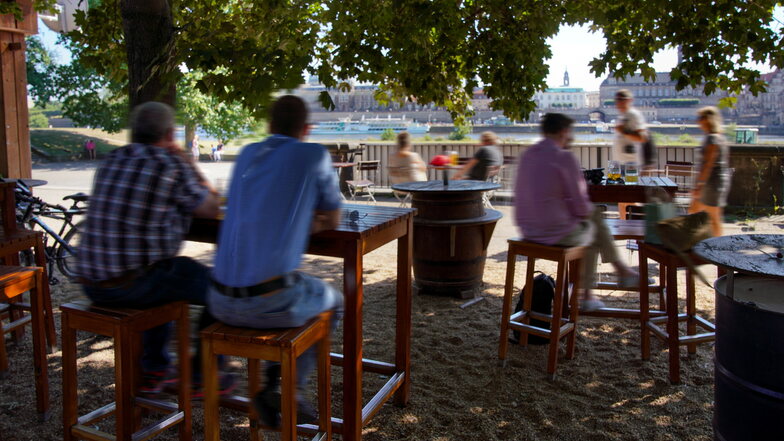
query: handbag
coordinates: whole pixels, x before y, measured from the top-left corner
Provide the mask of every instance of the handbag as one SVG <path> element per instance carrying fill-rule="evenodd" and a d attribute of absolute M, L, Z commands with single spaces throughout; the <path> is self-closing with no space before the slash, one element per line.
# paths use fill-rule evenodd
<path fill-rule="evenodd" d="M 644 240 L 646 243 L 662 245 L 662 241 L 659 236 L 656 226 L 658 222 L 668 219 L 676 217 L 677 211 L 675 204 L 671 202 L 671 198 L 665 191 L 657 187 L 655 188 L 646 189 L 646 198 L 647 202 L 644 207 L 645 221 L 645 235 Z"/>
<path fill-rule="evenodd" d="M 704 276 L 695 266 L 693 262 L 686 252 L 692 249 L 694 245 L 713 236 L 709 215 L 705 212 L 699 212 L 689 215 L 679 216 L 663 220 L 656 223 L 656 230 L 663 246 L 676 253 L 686 264 L 691 271 L 704 283 L 710 287 L 711 285 Z"/>

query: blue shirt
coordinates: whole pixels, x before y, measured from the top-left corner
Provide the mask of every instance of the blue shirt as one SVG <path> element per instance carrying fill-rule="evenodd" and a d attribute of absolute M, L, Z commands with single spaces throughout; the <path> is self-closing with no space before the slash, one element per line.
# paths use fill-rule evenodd
<path fill-rule="evenodd" d="M 247 145 L 237 159 L 229 189 L 226 215 L 220 230 L 214 269 L 214 279 L 227 286 L 246 287 L 295 270 L 299 265 L 308 243 L 315 210 L 331 211 L 339 208 L 341 202 L 336 174 L 333 170 L 329 154 L 323 146 L 280 135 L 274 135 L 261 142 Z"/>

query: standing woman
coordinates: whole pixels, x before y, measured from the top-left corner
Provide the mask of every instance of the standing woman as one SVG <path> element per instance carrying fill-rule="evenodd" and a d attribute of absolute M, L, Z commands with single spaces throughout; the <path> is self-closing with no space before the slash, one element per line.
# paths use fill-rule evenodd
<path fill-rule="evenodd" d="M 729 156 L 729 148 L 724 137 L 721 133 L 721 116 L 717 107 L 709 106 L 697 111 L 697 121 L 700 128 L 705 132 L 706 136 L 701 148 L 701 155 L 702 159 L 695 183 L 689 213 L 704 211 L 708 213 L 710 217 L 713 235 L 718 236 L 722 235 L 723 208 L 726 204 L 730 183 Z"/>

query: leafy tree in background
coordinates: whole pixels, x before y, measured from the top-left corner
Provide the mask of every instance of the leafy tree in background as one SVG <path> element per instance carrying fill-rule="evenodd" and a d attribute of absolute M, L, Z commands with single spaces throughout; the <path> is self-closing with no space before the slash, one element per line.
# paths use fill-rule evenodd
<path fill-rule="evenodd" d="M 391 141 L 395 139 L 396 135 L 395 131 L 391 128 L 385 128 L 380 135 L 380 140 L 385 141 Z"/>
<path fill-rule="evenodd" d="M 197 0 L 178 2 L 163 0 L 106 0 L 76 20 L 84 26 L 73 37 L 90 49 L 86 64 L 128 85 L 131 105 L 148 99 L 174 100 L 174 92 L 183 65 L 190 71 L 206 72 L 196 83 L 196 89 L 222 100 L 240 102 L 248 109 L 261 115 L 276 90 L 291 89 L 303 82 L 303 71 L 313 72 L 326 87 L 338 87 L 349 79 L 381 85 L 381 94 L 394 101 L 410 100 L 444 106 L 457 118 L 471 113 L 470 101 L 473 88 L 481 83 L 495 110 L 501 110 L 511 119 L 525 120 L 535 106 L 533 95 L 544 88 L 549 69 L 546 63 L 551 54 L 547 39 L 556 35 L 561 25 L 588 24 L 607 39 L 607 50 L 589 64 L 597 76 L 608 74 L 621 79 L 639 71 L 647 79 L 654 79 L 653 54 L 667 47 L 682 47 L 682 60 L 670 73 L 679 88 L 703 85 L 708 94 L 720 88 L 735 93 L 747 86 L 753 94 L 765 89 L 758 70 L 743 66 L 753 61 L 784 68 L 783 35 L 770 27 L 777 1 L 763 0 L 687 1 L 579 0 L 564 2 L 489 0 L 289 0 L 285 1 Z M 324 93 L 323 102 L 329 106 L 332 100 Z"/>
<path fill-rule="evenodd" d="M 67 45 L 72 55 L 71 64 L 58 65 L 53 62 L 51 54 L 42 44 L 38 37 L 27 37 L 28 49 L 27 68 L 31 95 L 39 108 L 54 100 L 62 103 L 62 113 L 78 126 L 99 128 L 113 133 L 122 130 L 127 123 L 129 107 L 126 89 L 116 80 L 102 75 L 82 62 L 88 56 L 83 46 L 75 44 L 66 37 L 61 38 L 61 43 Z M 205 95 L 195 88 L 195 83 L 203 75 L 198 73 L 187 73 L 181 77 L 178 89 L 178 120 L 186 128 L 186 142 L 192 141 L 197 127 L 201 127 L 206 133 L 224 141 L 233 140 L 258 123 L 239 103 L 224 103 L 212 97 Z"/>

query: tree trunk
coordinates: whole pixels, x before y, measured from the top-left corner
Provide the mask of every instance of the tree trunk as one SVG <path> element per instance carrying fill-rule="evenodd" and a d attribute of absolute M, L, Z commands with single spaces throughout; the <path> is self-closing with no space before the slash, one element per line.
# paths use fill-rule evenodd
<path fill-rule="evenodd" d="M 185 123 L 184 129 L 185 139 L 185 144 L 186 148 L 192 146 L 192 142 L 194 138 L 196 132 L 196 128 L 195 124 L 191 123 Z"/>
<path fill-rule="evenodd" d="M 122 13 L 124 34 L 128 59 L 129 93 L 129 102 L 132 110 L 136 105 L 149 101 L 159 101 L 175 106 L 176 74 L 166 75 L 170 46 L 174 37 L 174 31 L 170 3 L 166 0 L 122 0 Z"/>

